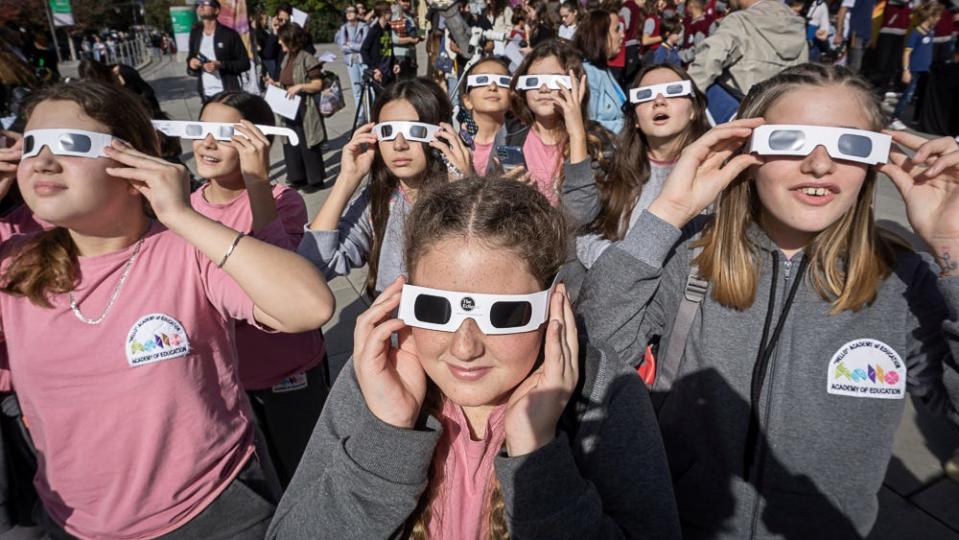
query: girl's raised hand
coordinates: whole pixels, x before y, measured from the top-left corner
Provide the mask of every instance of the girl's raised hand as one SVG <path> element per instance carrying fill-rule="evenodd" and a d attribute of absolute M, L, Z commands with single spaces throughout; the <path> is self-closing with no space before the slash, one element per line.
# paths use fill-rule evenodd
<path fill-rule="evenodd" d="M 763 163 L 758 157 L 747 153 L 733 156 L 749 139 L 753 129 L 765 122 L 761 117 L 737 120 L 714 127 L 683 150 L 673 170 L 668 177 L 660 194 L 648 208 L 651 213 L 678 228 L 682 227 L 711 204 L 725 187 L 749 166 Z"/>
<path fill-rule="evenodd" d="M 23 144 L 22 135 L 15 132 L 4 130 L 0 130 L 0 137 L 6 138 L 6 145 L 0 146 L 0 200 L 4 199 L 16 181 L 17 170 L 22 156 Z"/>
<path fill-rule="evenodd" d="M 189 172 L 185 166 L 171 163 L 161 158 L 142 153 L 123 141 L 115 139 L 111 145 L 105 148 L 106 155 L 121 166 L 107 167 L 106 172 L 112 176 L 125 179 L 147 199 L 158 219 L 170 229 L 176 229 L 174 224 L 179 217 L 192 210 L 189 201 Z"/>
<path fill-rule="evenodd" d="M 914 230 L 932 247 L 944 276 L 959 276 L 959 145 L 953 138 L 945 137 L 928 140 L 908 132 L 888 132 L 899 146 L 915 152 L 911 158 L 900 148 L 894 147 L 890 154 L 890 161 L 877 169 L 890 177 L 900 192 L 905 202 L 908 218 Z"/>
<path fill-rule="evenodd" d="M 236 149 L 239 155 L 241 172 L 246 185 L 257 183 L 268 183 L 269 155 L 271 145 L 269 139 L 252 123 L 247 120 L 242 120 L 235 128 L 235 133 L 231 141 L 232 146 Z"/>
<path fill-rule="evenodd" d="M 560 89 L 552 94 L 558 111 L 563 115 L 565 125 L 571 141 L 580 140 L 585 140 L 585 125 L 582 110 L 582 102 L 588 87 L 585 73 L 578 79 L 572 70 L 569 70 L 569 76 L 572 85 L 571 89 L 564 88 L 560 83 Z"/>
<path fill-rule="evenodd" d="M 559 284 L 550 299 L 550 317 L 545 339 L 543 364 L 515 389 L 508 402 L 504 422 L 507 450 L 510 456 L 526 455 L 542 447 L 554 440 L 558 421 L 573 393 L 579 379 L 579 361 L 578 336 L 573 313 L 564 284 Z"/>
<path fill-rule="evenodd" d="M 343 147 L 341 160 L 340 177 L 346 179 L 355 189 L 370 170 L 374 158 L 377 141 L 376 135 L 372 131 L 374 124 L 368 123 L 357 128 L 349 142 Z"/>
<path fill-rule="evenodd" d="M 391 352 L 391 335 L 406 326 L 402 321 L 391 317 L 392 313 L 399 305 L 405 278 L 400 277 L 384 290 L 371 307 L 357 318 L 354 333 L 353 365 L 358 383 L 367 405 L 372 414 L 384 422 L 396 427 L 409 429 L 414 427 L 426 395 L 426 375 L 416 356 L 402 351 Z"/>
<path fill-rule="evenodd" d="M 454 171 L 450 171 L 450 180 L 456 180 L 465 176 L 469 176 L 473 173 L 472 162 L 472 154 L 450 124 L 446 123 L 439 123 L 440 128 L 435 134 L 435 139 L 428 143 L 430 147 L 434 148 L 441 152 L 446 158 L 450 164 L 458 170 L 460 174 L 456 175 Z"/>

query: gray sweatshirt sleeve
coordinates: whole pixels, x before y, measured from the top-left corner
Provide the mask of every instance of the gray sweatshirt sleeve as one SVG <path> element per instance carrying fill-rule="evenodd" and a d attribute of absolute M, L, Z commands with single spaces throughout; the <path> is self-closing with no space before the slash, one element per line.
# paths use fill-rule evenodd
<path fill-rule="evenodd" d="M 509 529 L 512 537 L 527 539 L 597 539 L 646 538 L 667 539 L 680 537 L 679 521 L 666 458 L 657 422 L 646 389 L 638 376 L 624 370 L 610 387 L 605 405 L 606 413 L 591 454 L 577 463 L 566 434 L 561 431 L 553 442 L 527 455 L 512 458 L 500 453 L 495 462 L 496 473 L 502 487 Z"/>
<path fill-rule="evenodd" d="M 659 287 L 666 266 L 668 272 L 685 276 L 688 272 L 687 249 L 675 249 L 682 232 L 644 209 L 637 222 L 622 241 L 614 243 L 606 249 L 587 273 L 578 302 L 591 341 L 611 348 L 625 363 L 635 364 L 641 359 L 650 336 L 663 334 L 673 315 L 678 301 L 666 301 L 665 295 L 681 295 L 682 289 L 671 291 L 669 287 Z"/>
<path fill-rule="evenodd" d="M 439 422 L 430 416 L 423 430 L 400 429 L 382 422 L 369 411 L 359 387 L 350 361 L 344 367 L 335 383 L 290 485 L 279 503 L 266 538 L 396 538 L 415 507 L 427 483 L 428 469 L 441 432 Z"/>
<path fill-rule="evenodd" d="M 594 162 L 590 157 L 583 161 L 575 164 L 570 164 L 567 160 L 564 164 L 564 180 L 562 190 L 561 200 L 569 215 L 579 224 L 590 223 L 599 214 L 600 208 L 599 194 L 595 182 Z"/>
<path fill-rule="evenodd" d="M 913 330 L 907 338 L 907 388 L 911 394 L 921 398 L 925 405 L 935 412 L 947 415 L 954 423 L 959 423 L 959 371 L 956 360 L 959 354 L 959 277 L 939 278 L 927 264 L 920 262 L 911 281 L 907 294 L 910 310 L 914 319 Z"/>
<path fill-rule="evenodd" d="M 373 234 L 370 208 L 369 189 L 365 188 L 350 204 L 340 220 L 336 231 L 312 230 L 308 226 L 304 227 L 304 234 L 296 251 L 317 266 L 327 280 L 348 274 L 351 269 L 363 266 L 369 256 L 373 240 Z"/>

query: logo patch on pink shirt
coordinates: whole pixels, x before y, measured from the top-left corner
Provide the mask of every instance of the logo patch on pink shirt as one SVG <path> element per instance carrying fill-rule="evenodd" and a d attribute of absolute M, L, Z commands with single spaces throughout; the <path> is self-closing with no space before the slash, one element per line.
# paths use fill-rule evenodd
<path fill-rule="evenodd" d="M 182 326 L 176 319 L 161 313 L 152 313 L 141 317 L 131 329 L 126 340 L 125 351 L 128 362 L 131 367 L 187 356 L 191 350 L 187 334 Z"/>

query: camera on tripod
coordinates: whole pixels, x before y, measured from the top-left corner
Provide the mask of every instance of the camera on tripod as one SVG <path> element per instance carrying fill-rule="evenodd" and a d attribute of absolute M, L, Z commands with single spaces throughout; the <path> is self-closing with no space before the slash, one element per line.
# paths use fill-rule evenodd
<path fill-rule="evenodd" d="M 498 32 L 491 30 L 484 30 L 478 27 L 470 27 L 471 34 L 469 42 L 470 50 L 473 51 L 477 51 L 485 41 L 505 41 L 506 37 L 505 32 Z"/>

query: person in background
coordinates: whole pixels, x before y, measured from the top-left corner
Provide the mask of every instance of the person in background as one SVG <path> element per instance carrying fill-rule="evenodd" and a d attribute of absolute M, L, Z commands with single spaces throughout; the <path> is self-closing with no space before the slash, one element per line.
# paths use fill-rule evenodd
<path fill-rule="evenodd" d="M 574 43 L 582 56 L 589 89 L 588 118 L 598 123 L 615 135 L 621 131 L 625 118 L 623 107 L 626 101 L 626 95 L 609 67 L 609 61 L 614 58 L 621 52 L 624 39 L 623 28 L 617 13 L 600 10 L 595 10 L 588 13 L 580 25 Z"/>
<path fill-rule="evenodd" d="M 916 17 L 919 22 L 918 26 L 909 33 L 902 57 L 902 83 L 906 85 L 893 113 L 893 120 L 890 125 L 891 129 L 901 130 L 907 127 L 903 120 L 903 115 L 920 85 L 925 85 L 925 81 L 932 63 L 933 45 L 933 27 L 937 22 L 943 10 L 942 6 L 933 0 L 923 4 L 916 9 Z"/>
<path fill-rule="evenodd" d="M 659 48 L 656 49 L 653 56 L 653 64 L 658 65 L 668 64 L 680 67 L 682 66 L 682 61 L 680 57 L 680 48 L 683 36 L 683 29 L 682 24 L 676 16 L 663 19 L 660 26 L 660 30 L 663 40 Z"/>
<path fill-rule="evenodd" d="M 526 22 L 526 32 L 528 43 L 528 50 L 531 50 L 539 44 L 545 41 L 556 37 L 556 31 L 559 25 L 552 11 L 551 11 L 547 0 L 532 0 L 526 4 L 527 15 Z"/>
<path fill-rule="evenodd" d="M 831 29 L 829 18 L 829 6 L 827 0 L 813 0 L 808 6 L 805 16 L 807 23 L 807 41 L 809 48 L 810 61 L 817 61 L 822 53 L 828 51 L 829 47 L 827 39 Z"/>
<path fill-rule="evenodd" d="M 787 67 L 804 63 L 808 58 L 808 49 L 805 37 L 805 20 L 797 16 L 784 3 L 759 0 L 730 0 L 734 11 L 726 15 L 714 33 L 700 43 L 688 72 L 698 88 L 708 95 L 709 87 L 720 78 L 744 96 L 757 83 L 771 77 Z"/>
<path fill-rule="evenodd" d="M 658 49 L 663 40 L 660 26 L 666 10 L 673 9 L 673 5 L 670 0 L 654 0 L 653 7 L 646 15 L 641 27 L 641 37 L 643 65 L 649 65 L 653 63 L 653 59 L 656 49 Z"/>
<path fill-rule="evenodd" d="M 59 60 L 56 52 L 49 43 L 46 33 L 42 32 L 36 32 L 33 37 L 33 44 L 31 57 L 33 66 L 38 78 L 44 83 L 54 83 L 60 80 L 61 77 L 58 68 Z"/>
<path fill-rule="evenodd" d="M 302 95 L 298 112 L 294 120 L 285 119 L 285 124 L 296 132 L 299 138 L 299 145 L 292 145 L 288 140 L 283 143 L 284 157 L 287 169 L 287 183 L 292 187 L 300 188 L 309 186 L 315 188 L 322 186 L 326 175 L 322 152 L 321 143 L 325 141 L 325 127 L 318 107 L 313 95 L 323 91 L 322 66 L 314 55 L 307 51 L 308 38 L 305 31 L 297 24 L 290 22 L 281 28 L 279 36 L 280 45 L 284 53 L 284 60 L 281 66 L 279 80 L 280 86 L 286 89 L 288 96 Z"/>
<path fill-rule="evenodd" d="M 369 25 L 369 30 L 361 48 L 362 59 L 367 68 L 373 70 L 373 78 L 379 85 L 384 87 L 390 83 L 398 73 L 400 68 L 395 62 L 393 51 L 393 46 L 389 22 L 391 15 L 391 11 L 389 3 L 383 0 L 378 0 L 373 9 L 376 17 Z"/>
<path fill-rule="evenodd" d="M 833 40 L 834 45 L 840 46 L 846 38 L 844 30 L 848 29 L 848 55 L 847 65 L 852 72 L 857 73 L 861 70 L 864 51 L 871 42 L 873 29 L 872 18 L 876 0 L 843 0 L 837 14 L 837 30 Z M 846 17 L 848 13 L 848 28 L 846 26 Z"/>
<path fill-rule="evenodd" d="M 959 25 L 956 24 L 959 19 L 959 5 L 951 3 L 948 4 L 943 0 L 944 5 L 944 9 L 934 29 L 933 44 L 934 42 L 933 65 L 935 66 L 953 61 L 953 56 L 956 49 L 957 34 L 959 34 Z"/>
<path fill-rule="evenodd" d="M 189 48 L 187 56 L 187 73 L 191 76 L 197 77 L 197 89 L 203 102 L 221 91 L 241 89 L 240 76 L 250 69 L 250 60 L 241 38 L 237 32 L 217 22 L 220 9 L 219 0 L 200 0 L 196 5 L 197 16 L 201 23 L 191 31 L 189 39 Z"/>
<path fill-rule="evenodd" d="M 579 21 L 580 15 L 578 0 L 567 0 L 561 4 L 559 11 L 562 23 L 558 32 L 558 37 L 567 40 L 572 41 L 576 32 L 577 25 Z"/>
<path fill-rule="evenodd" d="M 646 0 L 626 0 L 618 10 L 619 19 L 624 31 L 624 46 L 621 52 L 625 57 L 625 63 L 620 82 L 622 88 L 629 87 L 642 66 L 641 59 L 641 49 L 640 32 L 644 17 L 643 11 L 646 5 Z"/>
<path fill-rule="evenodd" d="M 684 43 L 683 47 L 685 52 L 687 63 L 691 63 L 695 55 L 695 51 L 699 44 L 712 34 L 717 26 L 715 18 L 706 12 L 704 0 L 685 0 L 686 10 L 684 21 Z"/>
<path fill-rule="evenodd" d="M 361 51 L 364 39 L 369 30 L 369 26 L 363 21 L 359 19 L 357 7 L 349 6 L 345 9 L 346 21 L 340 28 L 336 34 L 335 41 L 340 48 L 343 55 L 343 61 L 347 65 L 355 104 L 358 111 L 362 111 L 363 106 L 361 93 L 363 84 L 363 74 L 367 68 L 363 61 Z"/>
<path fill-rule="evenodd" d="M 487 9 L 484 16 L 489 22 L 491 29 L 495 32 L 502 32 L 505 36 L 509 34 L 513 26 L 512 20 L 514 11 L 510 5 L 508 0 L 489 0 Z"/>
<path fill-rule="evenodd" d="M 410 0 L 397 0 L 397 3 L 391 6 L 391 17 L 390 21 L 391 37 L 393 44 L 393 54 L 399 69 L 398 78 L 414 78 L 417 72 L 416 51 L 415 47 L 421 40 Z"/>
<path fill-rule="evenodd" d="M 870 76 L 872 82 L 876 87 L 877 92 L 881 94 L 888 90 L 895 90 L 899 83 L 898 77 L 903 67 L 901 63 L 905 41 L 906 34 L 910 27 L 910 18 L 911 12 L 909 0 L 887 0 L 883 12 L 883 16 L 875 47 L 875 58 Z"/>

